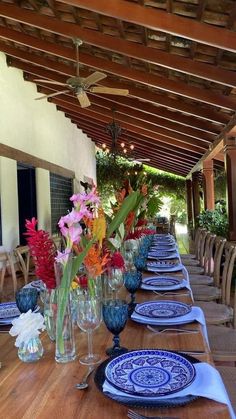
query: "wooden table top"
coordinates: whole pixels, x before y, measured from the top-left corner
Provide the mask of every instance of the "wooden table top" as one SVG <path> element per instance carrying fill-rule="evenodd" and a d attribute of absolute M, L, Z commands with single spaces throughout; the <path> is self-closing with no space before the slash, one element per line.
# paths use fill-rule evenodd
<path fill-rule="evenodd" d="M 90 378 L 88 390 L 77 390 L 74 385 L 81 380 L 87 368 L 81 365 L 78 360 L 65 364 L 57 364 L 54 359 L 55 344 L 51 342 L 45 332 L 41 335 L 45 354 L 39 362 L 29 364 L 21 362 L 17 355 L 17 349 L 14 345 L 15 339 L 6 333 L 0 333 L 0 360 L 2 364 L 0 371 L 0 418 L 7 419 L 72 419 L 76 418 L 83 419 L 118 419 L 127 417 L 128 408 L 104 396 L 97 388 L 92 378 Z M 145 348 L 158 348 L 195 352 L 193 356 L 202 361 L 211 362 L 211 356 L 202 334 L 201 327 L 198 323 L 192 323 L 182 327 L 195 330 L 198 332 L 184 334 L 176 332 L 153 333 L 145 326 L 129 320 L 125 329 L 120 336 L 122 345 L 130 349 Z M 226 405 L 203 398 L 199 398 L 185 406 L 165 409 L 143 409 L 139 412 L 151 416 L 172 417 L 182 419 L 194 419 L 204 417 L 225 419 L 230 417 Z M 112 343 L 112 336 L 103 324 L 94 333 L 94 350 L 106 359 L 105 351 Z M 76 328 L 76 338 L 78 354 L 81 355 L 87 352 L 87 335 Z M 142 291 L 138 291 L 136 300 L 141 301 L 161 298 L 153 293 Z M 171 298 L 190 303 L 192 298 L 179 295 Z"/>

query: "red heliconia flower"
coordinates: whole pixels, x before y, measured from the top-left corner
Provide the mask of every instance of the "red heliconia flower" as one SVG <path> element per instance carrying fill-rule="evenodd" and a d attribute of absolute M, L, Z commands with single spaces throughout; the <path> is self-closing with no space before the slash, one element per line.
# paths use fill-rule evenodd
<path fill-rule="evenodd" d="M 37 277 L 43 281 L 48 289 L 56 288 L 56 282 L 54 270 L 55 252 L 55 246 L 52 240 L 49 235 L 49 233 L 43 230 L 36 230 L 37 221 L 34 216 L 31 220 L 26 220 L 26 233 L 24 233 L 35 265 L 35 273 Z"/>
<path fill-rule="evenodd" d="M 143 219 L 139 219 L 136 225 L 136 227 L 139 227 L 147 225 L 147 220 Z"/>
<path fill-rule="evenodd" d="M 142 230 L 137 230 L 133 232 L 131 232 L 126 236 L 126 240 L 130 240 L 131 239 L 135 240 L 140 238 L 143 234 L 141 231 Z"/>
<path fill-rule="evenodd" d="M 116 251 L 116 253 L 115 251 L 111 257 L 110 263 L 110 267 L 118 269 L 123 269 L 125 265 L 125 263 L 123 257 L 120 252 Z"/>

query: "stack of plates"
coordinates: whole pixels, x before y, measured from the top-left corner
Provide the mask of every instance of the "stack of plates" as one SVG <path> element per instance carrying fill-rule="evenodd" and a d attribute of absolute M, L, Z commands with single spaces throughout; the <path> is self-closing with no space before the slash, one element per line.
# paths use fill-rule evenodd
<path fill-rule="evenodd" d="M 21 314 L 17 307 L 15 302 L 8 302 L 6 303 L 1 303 L 0 306 L 0 325 L 11 325 L 13 319 L 14 319 L 20 315 Z"/>

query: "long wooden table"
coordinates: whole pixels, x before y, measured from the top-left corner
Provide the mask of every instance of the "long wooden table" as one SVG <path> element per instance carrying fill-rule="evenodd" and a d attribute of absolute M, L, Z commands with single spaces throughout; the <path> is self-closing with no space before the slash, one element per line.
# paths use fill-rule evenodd
<path fill-rule="evenodd" d="M 30 364 L 24 363 L 19 360 L 17 354 L 17 349 L 14 345 L 15 339 L 5 333 L 0 333 L 0 360 L 2 364 L 0 371 L 0 419 L 71 419 L 75 418 L 84 419 L 118 419 L 127 417 L 128 408 L 104 396 L 97 388 L 91 377 L 88 390 L 76 390 L 75 383 L 80 382 L 87 368 L 81 365 L 78 360 L 65 364 L 57 364 L 54 359 L 55 344 L 51 342 L 45 333 L 41 336 L 45 352 L 44 356 L 40 361 Z M 181 327 L 192 328 L 198 331 L 197 333 L 185 334 L 175 333 L 153 333 L 145 326 L 129 320 L 125 329 L 121 334 L 121 344 L 131 349 L 142 348 L 157 348 L 179 350 L 187 353 L 193 351 L 192 355 L 202 361 L 212 362 L 210 354 L 200 326 L 197 322 Z M 226 405 L 203 398 L 200 398 L 184 406 L 166 409 L 142 409 L 143 414 L 154 416 L 172 417 L 184 419 L 193 419 L 205 417 L 226 419 L 230 417 Z M 103 324 L 94 334 L 94 350 L 106 359 L 105 351 L 112 343 L 112 337 Z M 76 338 L 78 350 L 78 354 L 87 353 L 87 338 L 85 333 L 76 330 Z M 166 296 L 158 296 L 151 292 L 139 291 L 137 297 L 138 302 L 147 300 L 170 298 Z M 192 303 L 189 295 L 184 296 L 181 289 L 172 299 Z"/>

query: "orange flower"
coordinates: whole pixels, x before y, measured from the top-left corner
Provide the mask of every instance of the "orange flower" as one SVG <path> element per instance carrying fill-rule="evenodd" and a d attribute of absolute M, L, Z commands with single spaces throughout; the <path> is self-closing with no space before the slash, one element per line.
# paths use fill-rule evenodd
<path fill-rule="evenodd" d="M 88 252 L 84 260 L 84 264 L 87 270 L 91 276 L 99 276 L 103 271 L 108 259 L 108 254 L 103 255 L 102 257 L 101 250 L 97 245 L 93 245 Z"/>
<path fill-rule="evenodd" d="M 128 215 L 125 221 L 125 228 L 126 234 L 128 234 L 133 224 L 135 217 L 135 212 L 133 211 L 131 211 Z"/>

